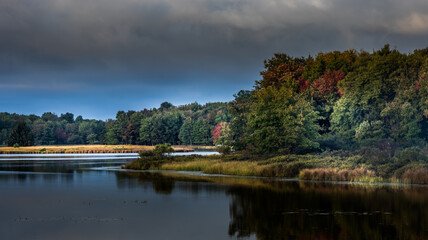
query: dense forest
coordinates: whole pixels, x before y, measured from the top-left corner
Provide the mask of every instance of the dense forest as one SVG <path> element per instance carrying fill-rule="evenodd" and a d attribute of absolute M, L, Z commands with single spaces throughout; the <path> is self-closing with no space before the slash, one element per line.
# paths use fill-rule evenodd
<path fill-rule="evenodd" d="M 40 117 L 35 115 L 24 115 L 4 113 L 0 113 L 0 144 L 12 146 L 16 144 L 21 146 L 36 145 L 96 144 L 135 144 L 152 145 L 163 143 L 194 145 L 213 145 L 212 133 L 216 126 L 229 121 L 231 117 L 228 113 L 227 103 L 208 103 L 204 105 L 193 103 L 177 107 L 165 101 L 159 108 L 147 109 L 140 111 L 118 111 L 115 120 L 104 121 L 89 119 L 83 119 L 81 115 L 76 117 L 71 113 L 66 113 L 59 116 L 53 113 L 47 112 Z"/>
<path fill-rule="evenodd" d="M 265 70 L 261 72 L 262 80 L 256 81 L 253 91 L 241 91 L 229 105 L 229 111 L 233 116 L 230 123 L 231 134 L 230 142 L 237 149 L 246 150 L 257 153 L 301 153 L 319 151 L 344 149 L 349 150 L 373 147 L 391 153 L 396 149 L 411 146 L 425 148 L 428 138 L 428 49 L 416 50 L 411 54 L 404 54 L 385 45 L 381 50 L 371 52 L 349 50 L 342 52 L 337 51 L 319 54 L 315 57 L 295 58 L 282 54 L 275 54 L 274 57 L 265 61 Z"/>
<path fill-rule="evenodd" d="M 64 144 L 140 144 L 153 145 L 163 143 L 199 145 L 228 145 L 234 149 L 258 154 L 275 153 L 302 153 L 339 150 L 352 150 L 373 147 L 392 155 L 396 149 L 409 147 L 426 148 L 428 137 L 428 48 L 404 54 L 385 45 L 382 49 L 372 52 L 349 50 L 341 52 L 336 51 L 305 57 L 296 58 L 283 54 L 277 54 L 264 62 L 265 69 L 261 73 L 261 80 L 256 81 L 253 90 L 243 90 L 234 95 L 235 99 L 228 103 L 209 103 L 202 105 L 195 103 L 176 107 L 166 101 L 157 109 L 137 111 L 119 111 L 114 120 L 101 121 L 84 119 L 80 116 L 75 118 L 70 112 L 59 116 L 52 113 L 45 113 L 40 117 L 33 115 L 27 116 L 0 112 L 0 144 L 41 145 Z"/>

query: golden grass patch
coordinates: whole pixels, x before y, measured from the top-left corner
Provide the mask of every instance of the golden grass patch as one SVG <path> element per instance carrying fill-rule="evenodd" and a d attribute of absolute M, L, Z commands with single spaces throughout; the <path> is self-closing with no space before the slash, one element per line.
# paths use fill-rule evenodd
<path fill-rule="evenodd" d="M 137 153 L 143 151 L 148 151 L 153 149 L 153 146 L 137 145 L 61 145 L 59 146 L 36 146 L 20 147 L 16 148 L 12 147 L 0 147 L 0 154 L 8 154 L 31 153 Z M 185 152 L 194 150 L 194 148 L 187 146 L 173 146 L 175 151 L 181 151 Z"/>

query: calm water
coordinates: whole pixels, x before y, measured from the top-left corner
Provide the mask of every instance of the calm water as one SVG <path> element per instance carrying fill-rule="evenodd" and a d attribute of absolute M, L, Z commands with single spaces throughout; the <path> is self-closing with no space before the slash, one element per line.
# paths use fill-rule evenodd
<path fill-rule="evenodd" d="M 169 172 L 149 172 L 121 171 L 118 167 L 138 156 L 126 154 L 93 155 L 0 155 L 0 239 L 234 239 L 238 238 L 249 239 L 428 239 L 428 187 L 377 186 L 338 184 L 326 184 L 291 181 L 275 181 L 266 179 L 177 174 Z"/>

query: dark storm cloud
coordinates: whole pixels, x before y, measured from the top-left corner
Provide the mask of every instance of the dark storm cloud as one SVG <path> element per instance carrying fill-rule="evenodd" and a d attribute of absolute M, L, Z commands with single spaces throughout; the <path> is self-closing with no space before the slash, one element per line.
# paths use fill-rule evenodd
<path fill-rule="evenodd" d="M 0 4 L 0 27 L 1 59 L 8 68 L 16 64 L 32 65 L 66 67 L 91 65 L 104 68 L 135 66 L 146 68 L 158 68 L 163 64 L 173 64 L 179 67 L 189 67 L 206 62 L 215 66 L 238 60 L 237 65 L 243 59 L 268 54 L 276 50 L 287 50 L 295 54 L 306 55 L 308 50 L 316 52 L 329 48 L 352 48 L 373 47 L 359 40 L 367 37 L 377 44 L 397 40 L 389 37 L 393 35 L 428 36 L 428 4 L 423 0 L 400 1 L 292 0 L 285 1 L 273 0 L 260 1 L 256 0 L 120 0 L 2 0 Z M 300 43 L 307 38 L 306 42 L 320 42 L 314 47 Z M 402 48 L 406 50 L 421 46 L 407 46 L 403 44 Z M 363 32 L 367 33 L 363 36 L 359 35 Z"/>
<path fill-rule="evenodd" d="M 237 89 L 250 87 L 262 68 L 263 59 L 271 57 L 274 52 L 284 52 L 296 56 L 316 55 L 319 51 L 343 50 L 351 48 L 368 50 L 377 49 L 388 43 L 405 52 L 427 47 L 428 39 L 428 5 L 425 0 L 382 0 L 376 1 L 360 0 L 164 0 L 0 0 L 0 89 L 32 89 L 50 91 L 71 91 L 84 88 L 98 88 L 102 92 L 108 92 L 112 89 L 130 88 L 148 92 L 158 90 L 165 85 L 192 87 L 199 90 L 221 83 L 224 87 L 221 94 L 230 96 Z"/>

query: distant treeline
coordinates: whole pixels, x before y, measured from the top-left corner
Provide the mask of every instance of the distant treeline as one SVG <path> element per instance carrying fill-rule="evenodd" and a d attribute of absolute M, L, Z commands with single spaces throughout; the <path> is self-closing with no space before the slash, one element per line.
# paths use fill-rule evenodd
<path fill-rule="evenodd" d="M 177 107 L 165 101 L 159 108 L 147 109 L 140 111 L 118 111 L 115 120 L 104 121 L 89 119 L 83 119 L 81 115 L 76 117 L 71 113 L 66 113 L 59 116 L 50 112 L 46 112 L 41 116 L 0 113 L 0 144 L 12 146 L 16 144 L 21 146 L 32 145 L 55 145 L 78 144 L 134 144 L 153 145 L 161 143 L 204 145 L 213 145 L 212 133 L 216 125 L 222 122 L 227 122 L 231 119 L 227 109 L 227 103 L 208 103 L 204 105 L 193 103 Z"/>
<path fill-rule="evenodd" d="M 385 45 L 381 50 L 370 52 L 350 50 L 341 52 L 336 51 L 300 58 L 292 57 L 285 54 L 277 54 L 264 62 L 265 69 L 261 72 L 262 80 L 256 81 L 253 90 L 243 90 L 234 95 L 235 99 L 228 103 L 209 103 L 203 106 L 196 103 L 177 107 L 165 102 L 157 109 L 138 111 L 118 112 L 115 120 L 102 121 L 84 120 L 80 116 L 74 119 L 72 114 L 63 114 L 59 117 L 51 113 L 46 113 L 39 117 L 33 115 L 27 116 L 4 113 L 0 115 L 1 143 L 14 144 L 10 139 L 19 122 L 25 122 L 33 138 L 32 144 L 82 144 L 86 143 L 119 144 L 157 144 L 161 143 L 182 144 L 217 144 L 228 145 L 237 150 L 260 154 L 304 153 L 337 150 L 374 149 L 381 155 L 391 157 L 397 148 L 416 147 L 426 150 L 428 135 L 428 49 L 416 50 L 410 54 L 404 54 Z"/>

